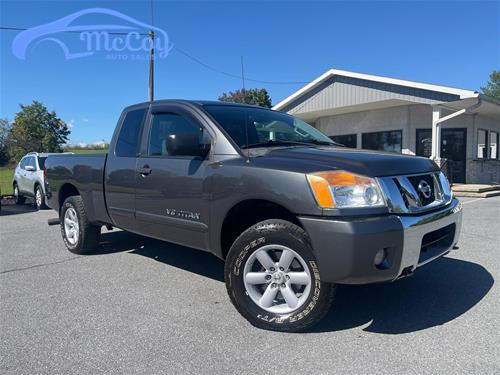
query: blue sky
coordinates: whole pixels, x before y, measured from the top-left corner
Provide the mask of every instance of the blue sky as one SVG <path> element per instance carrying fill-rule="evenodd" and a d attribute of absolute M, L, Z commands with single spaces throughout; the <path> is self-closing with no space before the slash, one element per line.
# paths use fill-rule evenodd
<path fill-rule="evenodd" d="M 211 66 L 236 75 L 240 74 L 240 56 L 244 56 L 246 77 L 267 81 L 310 81 L 330 68 L 334 68 L 477 90 L 486 84 L 490 71 L 500 68 L 500 3 L 475 1 L 355 2 L 266 1 L 242 2 L 175 2 L 154 0 L 154 24 L 165 31 L 173 45 Z M 19 31 L 0 31 L 1 62 L 0 71 L 0 117 L 13 118 L 20 105 L 39 100 L 72 126 L 71 143 L 92 142 L 110 139 L 120 112 L 124 106 L 147 99 L 148 61 L 141 58 L 132 60 L 133 52 L 126 52 L 127 60 L 112 59 L 122 53 L 98 51 L 91 56 L 66 60 L 62 51 L 55 43 L 31 43 L 25 60 L 16 59 L 12 51 L 12 42 Z M 207 69 L 173 49 L 166 58 L 156 60 L 156 98 L 216 99 L 222 92 L 241 88 L 241 81 Z M 29 28 L 47 23 L 81 10 L 96 7 L 113 9 L 145 23 L 151 23 L 149 1 L 1 1 L 0 26 Z M 300 88 L 302 84 L 260 84 L 246 81 L 246 87 L 266 87 L 275 103 Z M 60 37 L 72 52 L 85 51 L 85 42 L 79 39 L 79 34 L 58 33 Z M 106 20 L 120 25 L 127 22 L 91 14 L 76 20 L 75 24 L 101 24 Z"/>

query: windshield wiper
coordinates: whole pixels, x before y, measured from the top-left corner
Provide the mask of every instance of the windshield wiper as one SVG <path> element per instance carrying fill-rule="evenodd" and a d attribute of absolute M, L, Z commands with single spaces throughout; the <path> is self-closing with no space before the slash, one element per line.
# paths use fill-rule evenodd
<path fill-rule="evenodd" d="M 334 141 L 325 141 L 314 139 L 308 139 L 304 141 L 310 143 L 317 145 L 328 145 L 341 146 L 345 146 L 341 144 Z"/>
<path fill-rule="evenodd" d="M 310 146 L 316 144 L 312 142 L 287 141 L 281 140 L 267 140 L 269 141 L 254 143 L 255 144 L 244 145 L 240 147 L 243 149 L 254 148 L 263 147 L 284 146 L 295 146 L 293 145 L 302 146 Z"/>

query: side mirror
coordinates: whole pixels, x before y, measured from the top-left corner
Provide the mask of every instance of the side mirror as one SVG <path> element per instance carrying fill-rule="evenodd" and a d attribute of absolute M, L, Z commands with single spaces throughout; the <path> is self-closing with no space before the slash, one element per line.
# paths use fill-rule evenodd
<path fill-rule="evenodd" d="M 25 170 L 28 171 L 35 171 L 35 168 L 33 166 L 29 165 L 27 165 L 26 167 L 25 165 Z"/>
<path fill-rule="evenodd" d="M 211 147 L 210 138 L 205 131 L 201 131 L 199 134 L 195 133 L 181 133 L 168 135 L 166 141 L 166 146 L 168 154 L 174 156 L 192 156 L 205 157 L 208 153 Z"/>

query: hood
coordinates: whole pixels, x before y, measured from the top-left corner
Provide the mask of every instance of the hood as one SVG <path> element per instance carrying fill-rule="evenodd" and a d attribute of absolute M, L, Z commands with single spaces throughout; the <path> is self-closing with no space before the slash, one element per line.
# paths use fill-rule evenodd
<path fill-rule="evenodd" d="M 325 147 L 300 147 L 256 149 L 251 152 L 252 162 L 263 167 L 277 168 L 306 173 L 323 170 L 330 170 L 339 169 L 371 177 L 380 177 L 431 172 L 440 170 L 436 164 L 427 158 L 392 153 L 329 146 Z"/>

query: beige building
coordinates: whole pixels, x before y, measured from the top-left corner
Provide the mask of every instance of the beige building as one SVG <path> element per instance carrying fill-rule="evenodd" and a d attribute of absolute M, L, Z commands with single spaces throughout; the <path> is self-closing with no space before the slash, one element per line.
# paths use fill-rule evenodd
<path fill-rule="evenodd" d="M 500 160 L 499 149 L 500 119 L 500 102 L 494 99 L 473 91 L 331 69 L 272 108 L 290 113 L 308 122 L 338 142 L 350 147 L 373 149 L 431 157 L 445 167 L 450 179 L 456 183 L 500 183 Z"/>

